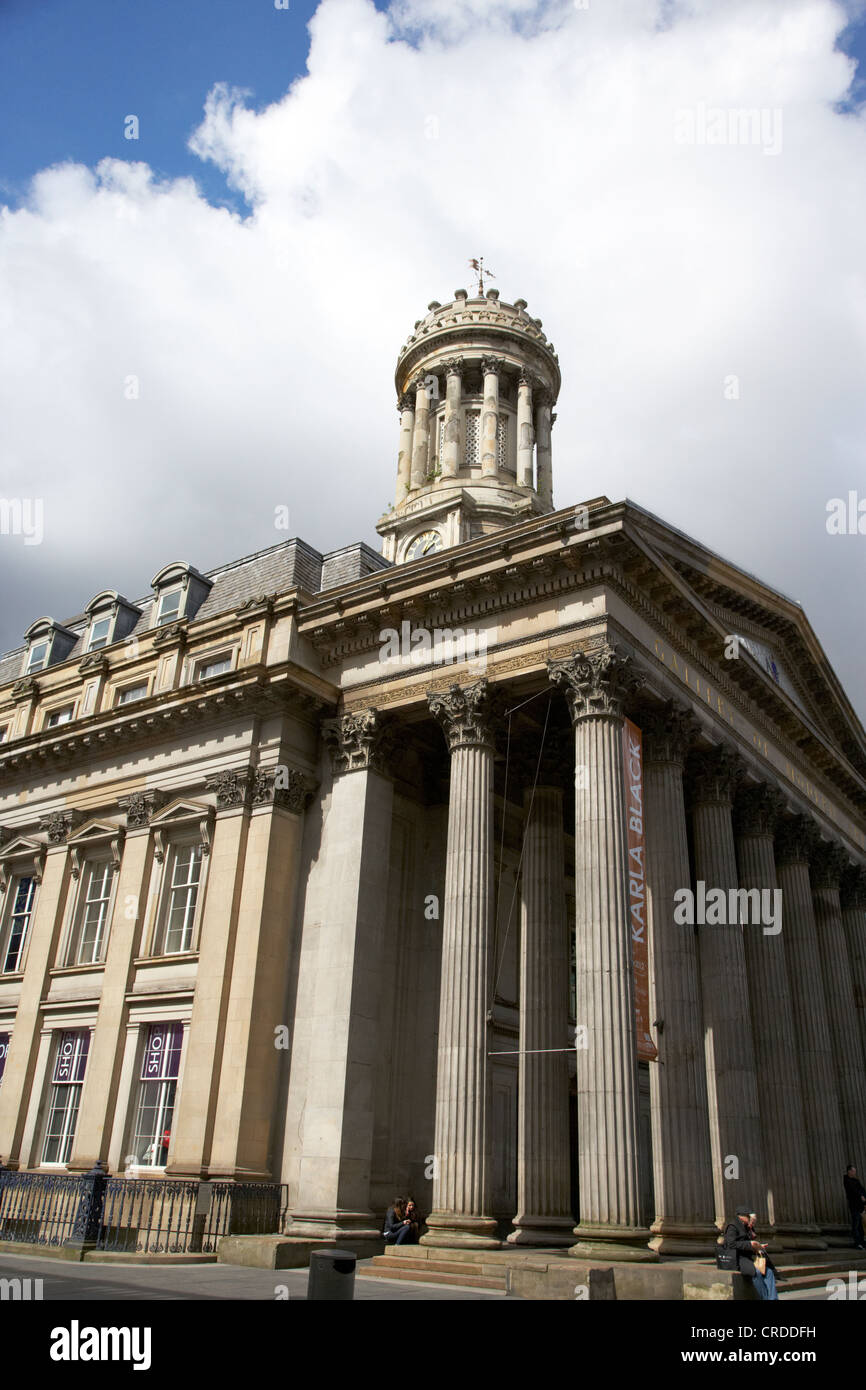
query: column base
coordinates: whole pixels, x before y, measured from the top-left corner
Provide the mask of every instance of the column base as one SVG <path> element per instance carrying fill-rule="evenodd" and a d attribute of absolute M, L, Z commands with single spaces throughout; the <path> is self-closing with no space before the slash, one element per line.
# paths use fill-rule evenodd
<path fill-rule="evenodd" d="M 651 1234 L 648 1228 L 600 1224 L 581 1223 L 574 1230 L 574 1235 L 578 1236 L 578 1243 L 570 1247 L 569 1254 L 579 1259 L 590 1260 L 648 1262 L 658 1261 L 659 1256 L 648 1244 Z"/>
<path fill-rule="evenodd" d="M 648 1246 L 659 1255 L 681 1255 L 693 1258 L 709 1254 L 714 1254 L 720 1233 L 715 1223 L 706 1222 L 686 1223 L 661 1218 L 652 1224 L 650 1230 L 652 1237 Z"/>
<path fill-rule="evenodd" d="M 850 1229 L 837 1225 L 820 1225 L 820 1237 L 825 1240 L 828 1247 L 833 1248 L 853 1248 Z"/>
<path fill-rule="evenodd" d="M 521 1214 L 512 1221 L 516 1229 L 507 1235 L 506 1241 L 508 1245 L 545 1247 L 556 1246 L 569 1247 L 573 1242 L 573 1233 L 574 1229 L 572 1217 L 552 1217 L 525 1215 Z"/>
<path fill-rule="evenodd" d="M 294 1212 L 286 1225 L 284 1233 L 287 1237 L 318 1241 L 337 1242 L 342 1238 L 383 1242 L 382 1229 L 375 1214 L 371 1212 L 357 1212 L 339 1211 L 335 1214 Z"/>
<path fill-rule="evenodd" d="M 447 1248 L 499 1249 L 503 1244 L 497 1237 L 498 1224 L 496 1220 L 482 1216 L 465 1216 L 444 1212 L 430 1213 L 426 1220 L 428 1231 L 420 1237 L 420 1245 Z"/>

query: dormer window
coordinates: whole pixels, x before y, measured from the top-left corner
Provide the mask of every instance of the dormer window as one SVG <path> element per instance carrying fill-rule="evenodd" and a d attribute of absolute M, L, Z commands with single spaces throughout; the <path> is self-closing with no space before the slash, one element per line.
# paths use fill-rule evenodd
<path fill-rule="evenodd" d="M 88 653 L 99 650 L 127 636 L 136 625 L 141 615 L 141 610 L 130 603 L 116 591 L 106 590 L 95 596 L 86 607 L 85 612 L 90 616 L 90 626 L 85 646 Z"/>
<path fill-rule="evenodd" d="M 50 650 L 50 641 L 42 641 L 31 646 L 28 655 L 26 669 L 28 673 L 32 673 L 42 670 L 48 663 L 48 658 Z"/>
<path fill-rule="evenodd" d="M 164 627 L 181 620 L 191 620 L 205 601 L 212 587 L 212 582 L 187 563 L 175 562 L 162 569 L 151 581 L 156 595 L 151 622 L 153 628 Z"/>
<path fill-rule="evenodd" d="M 180 612 L 183 595 L 181 588 L 164 592 L 160 597 L 156 623 L 157 626 L 162 626 L 177 620 Z"/>
<path fill-rule="evenodd" d="M 25 639 L 28 645 L 24 668 L 25 674 L 30 675 L 66 660 L 79 640 L 80 632 L 64 627 L 49 617 L 44 617 L 32 624 L 25 634 Z"/>

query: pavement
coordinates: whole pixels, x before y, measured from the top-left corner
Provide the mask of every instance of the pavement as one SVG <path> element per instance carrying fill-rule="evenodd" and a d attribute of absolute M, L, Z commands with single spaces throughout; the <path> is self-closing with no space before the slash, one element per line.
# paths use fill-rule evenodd
<path fill-rule="evenodd" d="M 119 1301 L 234 1300 L 273 1301 L 279 1299 L 306 1299 L 308 1270 L 266 1270 L 218 1264 L 172 1266 L 160 1265 L 128 1265 L 66 1262 L 53 1259 L 2 1254 L 0 1258 L 0 1279 L 15 1277 L 43 1280 L 43 1301 Z M 355 1279 L 354 1301 L 501 1301 L 508 1297 L 501 1292 L 386 1280 Z M 372 1261 L 358 1261 L 358 1269 Z"/>

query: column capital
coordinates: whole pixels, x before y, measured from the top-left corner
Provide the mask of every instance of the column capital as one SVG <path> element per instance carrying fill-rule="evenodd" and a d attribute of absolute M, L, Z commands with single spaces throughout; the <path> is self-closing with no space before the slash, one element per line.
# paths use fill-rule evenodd
<path fill-rule="evenodd" d="M 253 775 L 251 798 L 253 806 L 270 805 L 281 807 L 299 815 L 304 811 L 305 807 L 315 788 L 315 782 L 298 768 L 281 764 L 275 767 L 265 768 L 256 768 Z"/>
<path fill-rule="evenodd" d="M 780 822 L 776 831 L 775 850 L 777 865 L 804 865 L 808 867 L 812 851 L 819 837 L 818 828 L 810 817 L 803 815 L 797 815 Z"/>
<path fill-rule="evenodd" d="M 732 806 L 738 785 L 744 774 L 744 765 L 736 753 L 729 745 L 720 745 L 710 750 L 697 752 L 690 761 L 690 793 L 692 805 L 708 804 Z"/>
<path fill-rule="evenodd" d="M 411 390 L 417 394 L 423 392 L 427 395 L 429 387 L 429 381 L 432 374 L 428 372 L 415 378 L 411 384 Z"/>
<path fill-rule="evenodd" d="M 814 847 L 810 863 L 810 876 L 813 889 L 839 890 L 842 877 L 850 862 L 849 857 L 842 845 L 835 841 L 826 842 L 821 841 Z"/>
<path fill-rule="evenodd" d="M 536 374 L 527 368 L 522 368 L 519 373 L 519 378 L 518 382 L 519 386 L 527 388 L 534 391 L 540 388 L 540 380 Z"/>
<path fill-rule="evenodd" d="M 465 360 L 461 357 L 457 357 L 448 359 L 439 364 L 440 369 L 444 370 L 447 376 L 453 375 L 461 378 L 466 368 Z"/>
<path fill-rule="evenodd" d="M 252 775 L 252 770 L 248 767 L 243 768 L 227 769 L 208 775 L 205 779 L 206 790 L 216 792 L 217 810 L 222 811 L 248 807 L 249 803 Z"/>
<path fill-rule="evenodd" d="M 690 747 L 701 726 L 687 706 L 671 699 L 661 708 L 641 710 L 637 720 L 643 734 L 644 762 L 649 763 L 673 763 L 682 767 Z"/>
<path fill-rule="evenodd" d="M 843 911 L 866 911 L 866 866 L 857 864 L 849 867 L 843 874 L 840 888 Z"/>
<path fill-rule="evenodd" d="M 372 771 L 383 772 L 393 745 L 392 728 L 378 709 L 371 708 L 357 712 L 347 713 L 322 721 L 322 735 L 330 751 L 334 773 L 339 774 L 357 771 Z"/>
<path fill-rule="evenodd" d="M 504 359 L 491 356 L 482 357 L 480 364 L 482 373 L 485 376 L 492 374 L 499 375 L 503 370 L 505 363 Z"/>
<path fill-rule="evenodd" d="M 415 402 L 413 396 L 407 392 L 400 395 L 397 404 L 397 410 L 401 415 L 406 411 L 410 411 L 414 412 L 415 406 Z"/>
<path fill-rule="evenodd" d="M 737 837 L 763 837 L 772 839 L 785 807 L 785 798 L 777 788 L 768 783 L 761 783 L 756 786 L 740 789 L 736 797 L 734 808 L 734 830 Z"/>
<path fill-rule="evenodd" d="M 149 826 L 152 817 L 165 803 L 168 798 L 168 793 L 156 789 L 136 792 L 119 798 L 117 804 L 119 809 L 126 814 L 127 829 L 137 829 Z"/>
<path fill-rule="evenodd" d="M 39 829 L 45 833 L 49 842 L 53 845 L 65 843 L 69 836 L 82 823 L 85 818 L 82 812 L 75 810 L 53 812 L 39 821 Z"/>
<path fill-rule="evenodd" d="M 601 648 L 590 652 L 578 653 L 561 660 L 547 660 L 548 672 L 551 682 L 563 690 L 568 701 L 572 721 L 576 724 L 581 719 L 600 717 L 623 720 L 626 701 L 642 687 L 645 678 L 637 668 L 634 658 L 612 644 L 605 643 Z"/>
<path fill-rule="evenodd" d="M 427 692 L 427 699 L 430 712 L 443 728 L 451 754 L 460 748 L 477 747 L 492 749 L 494 745 L 492 722 L 493 710 L 488 680 L 484 678 L 471 685 L 461 686 L 455 683 L 445 692 Z"/>

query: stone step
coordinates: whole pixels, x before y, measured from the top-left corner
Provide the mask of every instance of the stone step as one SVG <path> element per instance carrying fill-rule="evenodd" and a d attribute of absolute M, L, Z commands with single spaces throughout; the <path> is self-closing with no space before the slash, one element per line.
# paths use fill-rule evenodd
<path fill-rule="evenodd" d="M 358 1268 L 358 1276 L 413 1281 L 490 1289 L 506 1292 L 506 1275 L 488 1272 L 480 1273 L 468 1273 L 466 1268 L 472 1269 L 472 1264 L 445 1261 L 401 1258 L 397 1260 L 386 1256 L 375 1256 L 370 1265 Z"/>

